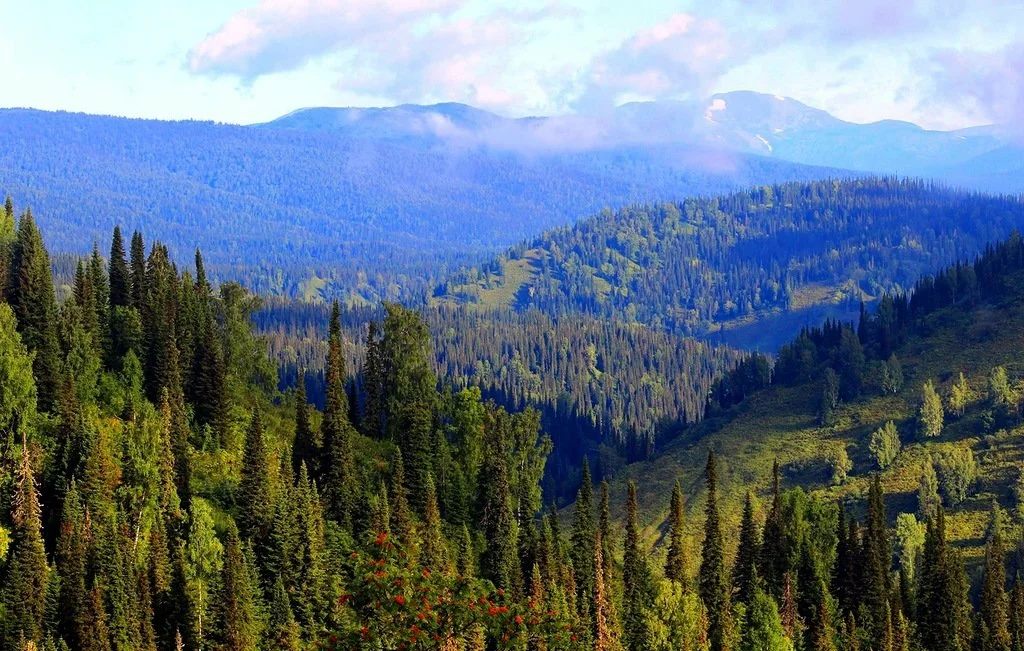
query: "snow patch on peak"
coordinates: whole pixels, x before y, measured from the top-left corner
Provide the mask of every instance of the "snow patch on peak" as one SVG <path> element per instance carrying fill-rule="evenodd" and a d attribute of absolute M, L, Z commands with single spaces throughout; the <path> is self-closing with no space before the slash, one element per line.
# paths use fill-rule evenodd
<path fill-rule="evenodd" d="M 787 99 L 783 96 L 778 95 L 774 95 L 774 98 L 778 101 L 782 102 L 786 100 Z"/>
<path fill-rule="evenodd" d="M 758 133 L 755 137 L 762 142 L 769 152 L 773 151 L 772 145 L 769 143 L 770 142 Z"/>

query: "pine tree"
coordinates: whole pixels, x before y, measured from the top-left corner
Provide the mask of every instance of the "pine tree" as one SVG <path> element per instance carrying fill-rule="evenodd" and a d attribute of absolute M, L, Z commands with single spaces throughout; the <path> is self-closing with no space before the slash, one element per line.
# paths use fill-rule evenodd
<path fill-rule="evenodd" d="M 392 465 L 390 495 L 391 499 L 390 510 L 390 529 L 400 542 L 406 545 L 413 545 L 413 527 L 411 510 L 408 503 L 404 477 L 404 464 L 401 450 L 396 448 Z"/>
<path fill-rule="evenodd" d="M 1011 651 L 1024 651 L 1024 583 L 1019 572 L 1017 573 L 1009 602 L 1008 625 L 1011 641 Z"/>
<path fill-rule="evenodd" d="M 309 410 L 304 369 L 300 369 L 298 373 L 295 401 L 295 435 L 292 450 L 292 460 L 293 472 L 297 474 L 301 465 L 305 463 L 307 467 L 313 467 L 318 455 L 318 445 L 309 418 Z"/>
<path fill-rule="evenodd" d="M 264 437 L 261 409 L 257 408 L 253 413 L 245 443 L 242 462 L 241 480 L 239 486 L 239 528 L 242 535 L 257 542 L 265 539 L 269 533 L 274 515 L 273 487 L 270 474 L 270 459 Z"/>
<path fill-rule="evenodd" d="M 684 538 L 684 508 L 681 488 L 678 480 L 674 483 L 670 506 L 668 525 L 669 544 L 664 571 L 665 577 L 685 586 L 688 580 L 688 571 Z"/>
<path fill-rule="evenodd" d="M 766 591 L 778 600 L 781 596 L 784 577 L 788 570 L 787 559 L 785 553 L 785 536 L 782 509 L 780 467 L 777 458 L 773 465 L 772 504 L 766 519 L 763 530 L 763 543 L 760 549 L 758 568 L 759 573 L 765 581 Z"/>
<path fill-rule="evenodd" d="M 38 643 L 42 640 L 49 568 L 46 558 L 42 535 L 41 511 L 32 468 L 27 440 L 22 441 L 22 460 L 19 470 L 12 515 L 14 525 L 13 538 L 10 548 L 6 575 L 0 596 L 4 609 L 4 638 L 7 648 L 13 648 L 20 638 Z"/>
<path fill-rule="evenodd" d="M 652 606 L 654 598 L 654 587 L 646 552 L 642 547 L 639 530 L 637 494 L 635 482 L 630 481 L 628 487 L 626 535 L 623 562 L 624 591 L 623 596 L 623 640 L 627 648 L 639 650 L 651 648 L 651 637 L 647 621 L 647 612 Z"/>
<path fill-rule="evenodd" d="M 750 600 L 753 594 L 755 580 L 757 573 L 757 560 L 760 550 L 759 533 L 754 519 L 751 493 L 747 492 L 745 499 L 736 558 L 733 569 L 732 581 L 737 601 L 746 605 L 750 605 Z"/>
<path fill-rule="evenodd" d="M 41 234 L 29 210 L 20 219 L 17 235 L 13 248 L 8 301 L 15 315 L 22 342 L 30 352 L 34 353 L 33 370 L 36 381 L 39 409 L 50 412 L 56 404 L 60 387 L 60 351 L 57 333 L 58 314 L 49 257 Z"/>
<path fill-rule="evenodd" d="M 137 310 L 142 310 L 146 299 L 146 259 L 145 248 L 142 236 L 139 232 L 135 231 L 132 237 L 130 247 L 130 283 L 131 291 L 129 304 Z M 123 260 L 123 247 L 120 256 Z"/>
<path fill-rule="evenodd" d="M 109 262 L 110 301 L 111 307 L 128 306 L 133 305 L 132 296 L 133 285 L 130 271 L 125 256 L 125 248 L 120 226 L 114 226 Z"/>
<path fill-rule="evenodd" d="M 259 614 L 259 588 L 254 571 L 240 541 L 237 529 L 232 522 L 228 528 L 226 544 L 224 550 L 223 588 L 219 602 L 223 647 L 232 651 L 245 651 L 258 648 L 262 630 Z"/>
<path fill-rule="evenodd" d="M 1009 628 L 1009 606 L 1005 589 L 1006 577 L 1004 552 L 1000 527 L 995 526 L 986 546 L 984 572 L 979 608 L 977 614 L 978 622 L 975 628 L 977 639 L 973 648 L 977 651 L 1010 651 L 1012 640 Z M 993 509 L 998 509 L 998 505 L 994 505 Z"/>
<path fill-rule="evenodd" d="M 582 626 L 588 631 L 593 629 L 594 623 L 594 610 L 593 612 L 595 581 L 594 556 L 591 552 L 594 548 L 597 535 L 593 513 L 593 489 L 588 459 L 584 457 L 579 488 L 576 499 L 571 539 L 571 554 L 577 591 L 577 605 Z"/>
<path fill-rule="evenodd" d="M 699 594 L 707 609 L 710 651 L 728 651 L 730 642 L 731 620 L 731 609 L 728 584 L 724 560 L 724 548 L 717 499 L 717 468 L 713 450 L 709 450 L 705 473 L 707 496 L 705 511 L 704 543 L 702 549 L 702 559 L 699 574 Z"/>
<path fill-rule="evenodd" d="M 420 538 L 421 544 L 420 565 L 432 572 L 446 572 L 449 567 L 449 560 L 447 548 L 442 529 L 441 516 L 438 505 L 435 484 L 432 476 L 428 476 L 425 514 Z"/>
<path fill-rule="evenodd" d="M 594 642 L 593 647 L 595 651 L 619 651 L 623 648 L 618 636 L 618 631 L 614 623 L 615 618 L 613 602 L 610 594 L 611 586 L 606 584 L 607 573 L 602 550 L 604 545 L 598 533 L 594 539 L 593 565 L 595 573 L 593 612 L 594 616 Z"/>
<path fill-rule="evenodd" d="M 341 333 L 339 304 L 335 301 L 331 314 L 327 367 L 327 391 L 323 422 L 323 443 L 327 467 L 321 469 L 329 516 L 347 530 L 351 530 L 352 517 L 359 502 L 359 486 L 355 476 L 354 460 L 351 446 L 352 428 L 349 422 Z M 422 493 L 418 498 L 423 499 Z"/>
<path fill-rule="evenodd" d="M 869 493 L 867 527 L 863 543 L 862 604 L 866 609 L 868 620 L 863 623 L 872 639 L 874 648 L 882 648 L 886 629 L 886 622 L 890 619 L 888 601 L 890 591 L 889 578 L 891 566 L 891 552 L 887 537 L 885 504 L 879 476 L 875 475 Z"/>

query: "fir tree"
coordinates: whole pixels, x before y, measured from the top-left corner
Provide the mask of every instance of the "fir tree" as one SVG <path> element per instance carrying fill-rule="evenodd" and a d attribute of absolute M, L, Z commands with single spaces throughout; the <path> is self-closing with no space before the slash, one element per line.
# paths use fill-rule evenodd
<path fill-rule="evenodd" d="M 933 518 L 928 523 L 919 584 L 917 623 L 921 646 L 926 651 L 968 651 L 971 639 L 971 622 L 965 618 L 967 593 L 962 562 L 954 551 L 948 548 L 946 540 L 944 510 L 940 507 Z"/>
<path fill-rule="evenodd" d="M 688 571 L 684 537 L 684 528 L 685 524 L 682 492 L 678 479 L 674 484 L 671 499 L 668 526 L 669 545 L 664 570 L 665 578 L 685 586 L 688 580 Z"/>
<path fill-rule="evenodd" d="M 581 622 L 588 632 L 594 628 L 594 613 L 593 608 L 595 579 L 594 556 L 591 552 L 594 548 L 597 535 L 593 513 L 593 489 L 588 459 L 584 457 L 579 488 L 576 499 L 571 537 L 571 554 L 577 591 L 577 605 Z"/>
<path fill-rule="evenodd" d="M 639 528 L 636 484 L 630 481 L 628 487 L 626 535 L 623 562 L 624 591 L 623 596 L 623 641 L 628 648 L 638 650 L 651 648 L 650 632 L 647 625 L 647 612 L 652 606 L 654 598 L 654 587 L 650 569 L 647 563 L 647 555 L 642 547 Z"/>
<path fill-rule="evenodd" d="M 755 580 L 757 573 L 757 558 L 760 550 L 759 535 L 754 519 L 751 493 L 747 492 L 745 499 L 736 558 L 733 569 L 732 581 L 736 596 L 738 602 L 748 605 L 753 594 Z"/>
<path fill-rule="evenodd" d="M 502 428 L 491 428 L 487 434 L 487 452 L 481 474 L 481 522 L 487 543 L 481 562 L 483 576 L 491 581 L 499 588 L 516 593 L 522 588 L 522 580 L 518 557 L 519 532 L 513 509 L 510 481 L 509 456 L 506 452 L 507 442 Z"/>
<path fill-rule="evenodd" d="M 1024 581 L 1022 581 L 1020 573 L 1018 571 L 1009 600 L 1008 626 L 1011 642 L 1011 651 L 1024 651 Z"/>
<path fill-rule="evenodd" d="M 130 305 L 137 310 L 142 310 L 146 298 L 146 259 L 145 248 L 142 235 L 136 230 L 132 237 L 130 247 L 130 284 L 131 288 Z M 123 260 L 123 248 L 121 254 Z"/>
<path fill-rule="evenodd" d="M 277 649 L 281 651 L 298 651 L 301 647 L 301 632 L 299 626 L 294 617 L 287 591 L 281 577 L 277 577 L 273 590 L 268 626 L 268 641 L 270 648 Z"/>
<path fill-rule="evenodd" d="M 78 648 L 82 646 L 83 625 L 86 617 L 85 606 L 88 602 L 87 577 L 87 554 L 91 533 L 88 528 L 85 510 L 76 484 L 73 480 L 64 501 L 60 532 L 57 542 L 56 558 L 60 577 L 60 625 L 58 631 L 71 647 Z"/>
<path fill-rule="evenodd" d="M 223 648 L 233 651 L 245 651 L 258 648 L 262 630 L 259 614 L 259 589 L 255 574 L 242 546 L 237 530 L 233 524 L 229 524 L 224 554 L 223 588 L 219 601 Z"/>
<path fill-rule="evenodd" d="M 613 602 L 610 592 L 611 588 L 606 582 L 607 573 L 603 555 L 603 542 L 598 533 L 594 539 L 593 566 L 595 571 L 594 594 L 593 592 L 594 634 L 593 647 L 595 651 L 619 651 L 623 648 L 618 636 L 618 632 L 614 623 L 615 619 Z"/>
<path fill-rule="evenodd" d="M 1009 605 L 1005 590 L 1006 576 L 1001 527 L 995 526 L 985 549 L 984 575 L 975 631 L 977 637 L 974 647 L 975 651 L 1011 651 L 1012 639 L 1009 628 Z M 993 509 L 998 509 L 998 505 L 994 505 Z"/>
<path fill-rule="evenodd" d="M 16 239 L 13 245 L 12 265 L 10 270 L 9 301 L 15 315 L 22 342 L 30 352 L 34 353 L 33 370 L 36 381 L 39 409 L 50 412 L 56 404 L 60 386 L 60 351 L 57 333 L 58 313 L 49 258 L 42 237 L 30 211 L 26 211 L 20 220 Z"/>
<path fill-rule="evenodd" d="M 327 391 L 323 422 L 323 444 L 327 464 L 322 473 L 329 516 L 347 530 L 351 530 L 352 516 L 358 503 L 359 492 L 351 446 L 352 427 L 348 420 L 348 407 L 345 386 L 345 375 L 340 322 L 340 307 L 335 300 L 330 321 L 327 369 Z M 424 499 L 421 493 L 419 499 Z"/>
<path fill-rule="evenodd" d="M 891 560 L 891 552 L 887 538 L 885 504 L 879 476 L 877 474 L 872 482 L 869 493 L 867 527 L 863 543 L 862 603 L 866 609 L 869 620 L 864 623 L 872 637 L 874 648 L 882 648 L 886 629 L 886 622 L 890 619 L 888 601 L 890 590 L 889 579 Z"/>
<path fill-rule="evenodd" d="M 129 306 L 133 305 L 132 296 L 133 285 L 131 275 L 125 255 L 125 248 L 120 226 L 115 226 L 113 233 L 109 262 L 110 303 L 112 307 Z"/>
<path fill-rule="evenodd" d="M 435 485 L 432 476 L 428 476 L 426 502 L 424 520 L 420 537 L 421 544 L 420 565 L 433 572 L 446 572 L 449 565 L 448 554 L 442 530 L 441 516 L 438 505 Z"/>
<path fill-rule="evenodd" d="M 765 582 L 767 592 L 777 599 L 781 598 L 784 575 L 788 570 L 785 552 L 785 538 L 782 509 L 780 470 L 777 458 L 773 465 L 772 503 L 763 528 L 763 543 L 760 549 L 758 568 L 760 574 Z"/>
<path fill-rule="evenodd" d="M 265 539 L 269 532 L 274 515 L 273 487 L 270 475 L 270 458 L 264 438 L 261 410 L 257 408 L 253 413 L 244 447 L 239 495 L 237 502 L 240 508 L 239 517 L 239 528 L 242 535 L 257 542 Z"/>
<path fill-rule="evenodd" d="M 730 642 L 731 618 L 731 607 L 729 597 L 729 591 L 724 560 L 724 548 L 717 499 L 717 470 L 714 452 L 710 449 L 705 471 L 705 477 L 707 488 L 707 499 L 705 510 L 704 542 L 702 549 L 702 559 L 699 574 L 699 594 L 707 609 L 710 651 L 728 651 Z"/>
<path fill-rule="evenodd" d="M 404 464 L 401 450 L 396 448 L 392 465 L 390 495 L 391 500 L 390 507 L 390 529 L 400 542 L 406 545 L 413 545 L 413 530 L 412 515 L 408 502 L 404 479 Z"/>
<path fill-rule="evenodd" d="M 318 455 L 318 445 L 310 423 L 308 399 L 306 391 L 305 370 L 301 368 L 298 373 L 295 397 L 295 434 L 292 449 L 292 460 L 293 472 L 297 474 L 301 465 L 305 463 L 308 467 L 312 467 Z"/>
<path fill-rule="evenodd" d="M 42 640 L 49 568 L 43 542 L 41 512 L 27 441 L 23 440 L 21 460 L 12 514 L 14 529 L 5 579 L 0 596 L 4 609 L 4 638 L 8 648 L 13 648 L 20 638 L 38 643 Z"/>

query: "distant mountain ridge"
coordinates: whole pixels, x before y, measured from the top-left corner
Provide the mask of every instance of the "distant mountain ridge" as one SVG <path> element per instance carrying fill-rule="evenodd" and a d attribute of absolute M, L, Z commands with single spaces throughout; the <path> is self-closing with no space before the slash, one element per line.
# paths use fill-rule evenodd
<path fill-rule="evenodd" d="M 481 144 L 504 149 L 555 150 L 606 149 L 624 146 L 677 145 L 763 156 L 801 164 L 868 172 L 930 177 L 987 191 L 1024 192 L 1024 174 L 1015 174 L 1024 167 L 1024 146 L 1009 137 L 1005 128 L 994 125 L 950 131 L 927 130 L 908 121 L 886 120 L 865 124 L 848 122 L 788 97 L 745 91 L 716 94 L 704 102 L 668 101 L 629 103 L 601 116 L 571 115 L 510 119 L 462 104 L 412 105 L 373 109 L 323 108 L 302 109 L 260 126 L 275 128 L 342 131 L 353 135 L 386 134 L 391 137 L 425 137 Z M 1007 161 L 1019 163 L 1007 171 Z"/>

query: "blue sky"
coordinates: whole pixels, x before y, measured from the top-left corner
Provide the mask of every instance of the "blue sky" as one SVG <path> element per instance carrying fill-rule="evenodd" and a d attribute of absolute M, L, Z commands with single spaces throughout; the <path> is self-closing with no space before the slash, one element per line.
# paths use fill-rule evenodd
<path fill-rule="evenodd" d="M 36 0 L 29 2 L 0 2 L 0 76 L 4 81 L 0 106 L 20 106 L 169 119 L 196 118 L 238 123 L 265 121 L 299 107 L 315 105 L 354 106 L 461 101 L 509 115 L 599 112 L 627 100 L 703 98 L 714 92 L 747 89 L 789 96 L 857 123 L 887 118 L 910 120 L 931 128 L 952 128 L 995 122 L 1024 121 L 1024 4 L 1018 0 L 804 0 L 689 2 L 653 0 L 242 0 Z"/>

